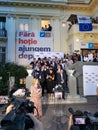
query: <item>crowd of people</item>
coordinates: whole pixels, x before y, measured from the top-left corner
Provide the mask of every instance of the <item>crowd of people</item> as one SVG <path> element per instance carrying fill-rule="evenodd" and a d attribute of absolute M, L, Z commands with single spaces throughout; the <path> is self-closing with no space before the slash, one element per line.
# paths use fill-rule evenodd
<path fill-rule="evenodd" d="M 31 87 L 31 95 L 33 95 L 33 97 L 31 96 L 36 105 L 36 106 L 39 110 L 40 114 L 41 117 L 42 115 L 42 109 L 40 109 L 42 104 L 41 103 L 41 96 L 43 97 L 45 94 L 46 91 L 48 96 L 48 101 L 53 101 L 54 97 L 54 91 L 57 86 L 61 85 L 62 89 L 62 99 L 66 100 L 65 99 L 65 93 L 69 93 L 68 82 L 68 68 L 72 66 L 72 65 L 78 61 L 85 62 L 97 62 L 98 60 L 98 56 L 96 52 L 96 55 L 91 52 L 92 51 L 88 51 L 88 54 L 85 56 L 79 54 L 73 53 L 73 55 L 68 55 L 68 54 L 63 57 L 65 58 L 61 58 L 53 57 L 55 58 L 50 57 L 38 58 L 39 59 L 34 58 L 32 62 L 30 64 L 32 68 L 32 75 L 34 78 L 34 83 Z M 89 60 L 84 60 L 87 58 L 85 58 L 87 55 L 88 59 Z M 35 82 L 36 81 L 37 79 L 37 82 Z M 37 97 L 36 99 L 34 98 Z M 96 56 L 96 59 L 95 57 Z M 37 85 L 34 85 L 35 84 Z"/>
<path fill-rule="evenodd" d="M 69 93 L 68 82 L 68 67 L 72 66 L 72 65 L 78 61 L 87 62 L 96 62 L 98 61 L 98 57 L 97 52 L 95 56 L 90 50 L 86 56 L 88 57 L 88 60 L 84 60 L 86 59 L 85 56 L 79 54 L 73 53 L 73 55 L 68 55 L 68 54 L 63 57 L 65 58 L 61 58 L 55 57 L 54 58 L 50 57 L 38 58 L 39 59 L 34 58 L 32 62 L 30 64 L 32 68 L 32 74 L 33 78 L 32 85 L 30 87 L 30 101 L 34 102 L 34 106 L 36 107 L 38 111 L 34 110 L 34 114 L 32 115 L 30 113 L 30 116 L 32 116 L 33 120 L 40 119 L 42 116 L 43 115 L 42 110 L 42 98 L 45 94 L 45 90 L 46 90 L 48 97 L 48 101 L 53 101 L 54 97 L 54 91 L 57 86 L 61 86 L 62 90 L 62 99 L 66 100 L 65 99 L 65 93 Z M 20 89 L 12 94 L 15 96 L 24 96 L 25 91 L 24 89 Z M 13 109 L 14 105 L 12 103 L 7 109 L 6 114 Z M 70 130 L 72 125 L 72 116 L 70 120 L 69 118 L 68 130 Z M 20 78 L 20 84 L 25 84 L 25 80 L 23 79 L 22 81 Z M 98 90 L 96 90 L 97 94 L 98 96 Z M 43 130 L 43 128 L 41 129 Z"/>
<path fill-rule="evenodd" d="M 98 53 L 93 54 L 91 51 L 88 51 L 88 54 L 84 55 L 74 53 L 71 55 L 67 54 L 63 57 L 65 58 L 61 58 L 53 57 L 55 58 L 50 57 L 38 58 L 39 59 L 34 58 L 32 62 L 30 64 L 32 67 L 32 76 L 39 79 L 42 89 L 42 96 L 44 96 L 44 91 L 46 88 L 47 92 L 49 101 L 50 100 L 54 99 L 53 98 L 53 87 L 54 89 L 56 85 L 62 85 L 63 91 L 65 92 L 69 92 L 68 85 L 68 67 L 72 66 L 72 65 L 78 61 L 85 62 L 98 62 Z M 64 100 L 65 96 L 64 93 L 62 97 Z"/>
<path fill-rule="evenodd" d="M 81 54 L 73 53 L 72 55 L 68 55 L 68 54 L 64 57 L 67 57 L 64 59 L 68 62 L 69 59 L 73 60 L 72 61 L 71 60 L 72 64 L 78 62 L 76 61 L 88 62 L 92 61 L 90 62 L 98 62 L 98 52 L 94 52 L 94 53 L 90 50 L 89 50 L 85 53 L 82 52 Z M 69 66 L 69 65 L 68 64 L 68 66 Z"/>
<path fill-rule="evenodd" d="M 66 62 L 61 59 L 56 58 L 58 57 L 52 58 L 50 57 L 46 58 L 46 57 L 42 59 L 40 58 L 39 57 L 37 61 L 35 57 L 32 62 L 30 64 L 32 67 L 32 75 L 34 78 L 38 78 L 40 82 L 42 89 L 42 96 L 44 96 L 45 92 L 46 89 L 48 96 L 48 100 L 50 100 L 48 101 L 53 100 L 53 95 L 55 86 L 60 85 L 62 85 L 62 98 L 65 99 L 65 92 L 69 92 L 67 81 L 68 81 L 68 76 L 66 66 Z"/>

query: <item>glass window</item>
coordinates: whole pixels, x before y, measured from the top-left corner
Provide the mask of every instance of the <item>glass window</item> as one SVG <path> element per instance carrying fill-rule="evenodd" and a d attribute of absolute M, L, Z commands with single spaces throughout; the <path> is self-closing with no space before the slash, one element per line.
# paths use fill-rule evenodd
<path fill-rule="evenodd" d="M 0 37 L 6 37 L 7 35 L 7 34 L 5 26 L 6 21 L 6 17 L 0 17 Z"/>
<path fill-rule="evenodd" d="M 47 31 L 48 25 L 49 23 L 50 25 L 50 20 L 41 20 L 41 31 Z"/>
<path fill-rule="evenodd" d="M 6 48 L 4 47 L 0 47 L 0 63 L 5 63 L 6 52 Z"/>
<path fill-rule="evenodd" d="M 19 30 L 23 31 L 24 29 L 24 24 L 20 24 L 19 29 Z"/>
<path fill-rule="evenodd" d="M 24 27 L 27 32 L 28 30 L 28 24 L 25 24 Z"/>
<path fill-rule="evenodd" d="M 24 31 L 28 31 L 29 29 L 29 19 L 19 19 L 19 30 Z"/>
<path fill-rule="evenodd" d="M 28 24 L 20 24 L 19 30 L 24 31 L 28 31 Z"/>

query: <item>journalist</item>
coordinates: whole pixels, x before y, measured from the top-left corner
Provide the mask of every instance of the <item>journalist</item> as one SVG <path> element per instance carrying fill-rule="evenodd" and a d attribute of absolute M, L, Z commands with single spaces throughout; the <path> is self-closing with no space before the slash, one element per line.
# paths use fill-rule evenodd
<path fill-rule="evenodd" d="M 26 90 L 25 88 L 21 88 L 17 90 L 11 95 L 16 97 L 17 97 L 17 98 L 25 96 Z M 14 105 L 13 101 L 7 108 L 6 110 L 6 114 L 7 114 L 11 111 L 14 106 Z"/>
<path fill-rule="evenodd" d="M 44 130 L 42 123 L 35 117 L 33 113 L 31 113 L 27 112 L 26 116 L 28 116 L 31 120 L 32 122 L 30 126 L 29 125 L 30 129 L 31 130 Z M 16 104 L 12 103 L 7 107 L 6 111 L 6 115 L 10 113 L 8 112 L 11 112 L 12 108 L 13 109 L 15 105 Z M 19 93 L 14 92 L 17 94 L 15 94 L 16 98 L 18 93 L 18 95 L 18 97 L 20 93 Z M 18 108 L 21 109 L 21 107 Z M 19 91 L 18 90 L 18 92 L 19 92 Z M 21 92 L 22 92 L 22 91 L 21 90 Z M 22 94 L 22 96 L 23 96 L 23 95 Z M 25 107 L 25 106 L 24 105 L 24 107 Z M 20 109 L 20 111 L 21 111 L 21 110 Z M 21 115 L 21 114 L 20 113 L 20 115 Z M 10 126 L 9 125 L 9 127 L 10 127 Z"/>
<path fill-rule="evenodd" d="M 66 130 L 80 130 L 79 126 L 74 125 L 73 119 L 74 121 L 73 117 L 74 119 L 74 115 L 77 116 L 83 116 L 83 113 L 79 110 L 77 110 L 77 111 L 69 116 L 68 127 L 68 129 Z M 83 128 L 82 126 L 82 130 L 85 130 Z"/>

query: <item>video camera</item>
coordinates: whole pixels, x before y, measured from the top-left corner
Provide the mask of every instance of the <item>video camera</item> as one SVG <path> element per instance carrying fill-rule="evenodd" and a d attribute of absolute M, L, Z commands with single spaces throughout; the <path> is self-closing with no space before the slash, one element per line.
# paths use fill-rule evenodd
<path fill-rule="evenodd" d="M 14 130 L 12 129 L 17 130 L 28 130 L 28 128 L 33 128 L 34 124 L 34 122 L 30 119 L 31 118 L 27 116 L 27 113 L 34 113 L 34 109 L 35 107 L 33 102 L 32 102 L 28 99 L 26 99 L 26 97 L 21 98 L 13 97 L 13 99 L 9 102 L 14 105 L 14 106 L 10 112 L 6 115 L 5 116 L 1 121 L 1 126 L 0 130 Z"/>
<path fill-rule="evenodd" d="M 86 130 L 88 130 L 90 127 L 90 130 L 98 130 L 98 116 L 95 117 L 95 113 L 94 116 L 91 112 L 87 111 L 81 112 L 83 111 L 77 110 L 74 112 L 75 111 L 71 108 L 68 109 L 69 111 L 73 116 L 73 125 L 75 126 L 79 126 L 80 129 L 85 130 L 82 128 L 86 128 Z"/>
<path fill-rule="evenodd" d="M 74 125 L 85 125 L 86 123 L 86 117 L 84 115 L 83 117 L 79 116 L 75 116 L 74 115 L 73 120 Z"/>

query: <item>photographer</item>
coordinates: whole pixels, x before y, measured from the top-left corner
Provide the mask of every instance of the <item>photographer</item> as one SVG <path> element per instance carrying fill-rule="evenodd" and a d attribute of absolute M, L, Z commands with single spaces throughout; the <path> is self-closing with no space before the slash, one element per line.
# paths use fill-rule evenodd
<path fill-rule="evenodd" d="M 6 110 L 6 114 L 4 118 L 1 121 L 1 127 L 5 129 L 6 127 L 6 130 L 8 130 L 12 129 L 12 128 L 16 130 L 16 129 L 19 130 L 43 130 L 43 126 L 41 122 L 35 117 L 33 113 L 34 113 L 34 109 L 35 107 L 33 103 L 34 102 L 29 102 L 31 101 L 25 98 L 23 92 L 24 94 L 24 89 L 20 90 L 21 89 L 17 90 L 14 94 L 15 97 L 13 99 L 10 104 L 7 108 Z M 27 93 L 26 90 L 25 93 Z"/>
<path fill-rule="evenodd" d="M 80 130 L 82 128 L 82 130 L 84 130 L 84 126 L 82 126 L 82 127 L 78 125 L 74 125 L 73 119 L 74 120 L 74 116 L 81 116 L 81 117 L 83 116 L 83 113 L 80 110 L 78 110 L 75 113 L 73 112 L 73 114 L 71 113 L 71 115 L 69 116 L 69 121 L 68 121 L 68 129 L 67 130 Z M 81 128 L 80 128 L 81 127 Z"/>
<path fill-rule="evenodd" d="M 29 130 L 44 130 L 42 122 L 37 119 L 32 113 L 27 113 L 27 117 L 28 115 L 34 124 L 33 128 Z M 13 107 L 11 104 L 9 109 L 11 110 Z"/>
<path fill-rule="evenodd" d="M 17 98 L 25 96 L 26 92 L 26 90 L 23 86 L 23 88 L 21 88 L 15 91 L 12 95 L 13 98 L 15 96 Z M 7 114 L 11 111 L 14 106 L 14 105 L 13 101 L 7 108 L 6 110 L 6 114 Z"/>

